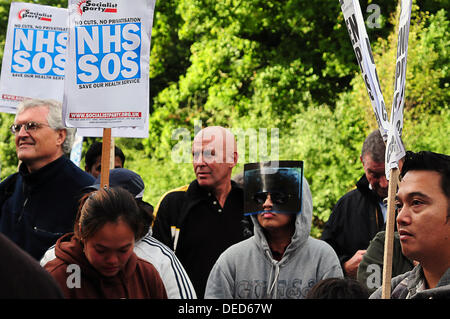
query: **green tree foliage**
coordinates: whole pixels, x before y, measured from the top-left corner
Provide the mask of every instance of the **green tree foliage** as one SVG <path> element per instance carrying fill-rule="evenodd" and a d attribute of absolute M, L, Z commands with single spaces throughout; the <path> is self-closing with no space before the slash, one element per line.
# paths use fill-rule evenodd
<path fill-rule="evenodd" d="M 9 129 L 10 125 L 13 123 L 14 117 L 12 114 L 0 113 L 0 160 L 1 175 L 2 179 L 7 176 L 15 172 L 18 163 L 15 151 L 14 137 L 11 133 Z"/>
<path fill-rule="evenodd" d="M 305 175 L 311 185 L 314 207 L 313 236 L 319 236 L 335 202 L 354 185 L 363 172 L 359 159 L 360 149 L 365 136 L 377 126 L 337 0 L 309 1 L 293 0 L 169 0 L 156 2 L 150 64 L 150 118 L 149 139 L 116 139 L 116 144 L 121 147 L 127 157 L 126 167 L 140 173 L 146 184 L 145 199 L 156 205 L 162 194 L 171 189 L 188 183 L 194 179 L 190 154 L 190 143 L 196 130 L 207 125 L 223 125 L 234 130 L 241 146 L 239 164 L 233 173 L 240 173 L 245 162 L 263 160 L 279 154 L 279 159 L 305 160 Z M 409 40 L 404 132 L 403 139 L 408 149 L 417 150 L 426 149 L 449 154 L 448 141 L 450 123 L 448 66 L 449 28 L 448 15 L 449 1 L 417 0 L 414 7 Z M 393 84 L 397 39 L 398 2 L 386 0 L 362 1 L 360 5 L 366 21 L 376 18 L 367 9 L 370 4 L 378 4 L 380 28 L 367 28 L 388 112 L 392 101 Z M 17 169 L 13 139 L 7 128 L 13 120 L 12 115 L 0 114 L 0 150 L 3 178 Z M 10 1 L 0 1 L 0 42 L 4 44 Z M 270 129 L 278 129 L 279 139 L 278 153 L 269 145 L 266 156 L 253 157 L 254 151 L 276 140 Z M 33 1 L 37 3 L 65 6 L 66 1 Z M 269 134 L 267 141 L 257 134 L 264 132 Z"/>
<path fill-rule="evenodd" d="M 179 33 L 181 38 L 192 40 L 190 65 L 180 80 L 159 94 L 156 100 L 151 127 L 155 129 L 152 136 L 146 141 L 146 149 L 154 160 L 159 157 L 164 166 L 166 157 L 177 142 L 171 135 L 175 128 L 184 127 L 193 132 L 193 120 L 200 120 L 206 125 L 224 125 L 233 128 L 280 128 L 280 159 L 305 159 L 306 175 L 311 184 L 315 209 L 313 235 L 318 236 L 335 203 L 344 193 L 352 188 L 362 172 L 359 156 L 361 145 L 367 133 L 376 128 L 373 112 L 356 61 L 338 4 L 324 0 L 320 16 L 310 3 L 294 1 L 232 1 L 219 3 L 210 1 L 181 1 L 179 8 L 185 23 Z M 434 9 L 433 14 L 415 7 L 410 35 L 407 80 L 407 94 L 404 135 L 405 143 L 413 149 L 428 149 L 448 153 L 447 143 L 442 143 L 437 132 L 448 133 L 448 97 L 445 89 L 447 85 L 447 13 L 434 3 L 429 2 L 421 7 Z M 392 98 L 397 36 L 396 3 L 382 3 L 381 29 L 368 29 L 387 106 L 389 111 Z M 426 101 L 427 125 L 422 118 L 418 126 L 415 114 L 424 114 L 413 110 L 415 105 L 422 104 Z M 432 116 L 431 105 L 436 106 L 439 115 Z M 187 166 L 183 176 L 190 177 L 191 167 Z M 242 156 L 248 162 L 248 149 Z M 180 185 L 178 179 L 172 186 Z M 243 168 L 239 164 L 236 173 Z M 361 1 L 363 12 L 366 5 Z"/>

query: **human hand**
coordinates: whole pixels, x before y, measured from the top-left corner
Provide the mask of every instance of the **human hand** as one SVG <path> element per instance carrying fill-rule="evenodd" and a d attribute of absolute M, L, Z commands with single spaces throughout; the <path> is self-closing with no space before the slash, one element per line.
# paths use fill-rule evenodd
<path fill-rule="evenodd" d="M 350 259 L 343 264 L 345 274 L 349 277 L 355 279 L 356 280 L 358 267 L 361 261 L 363 256 L 366 252 L 366 250 L 358 250 Z"/>

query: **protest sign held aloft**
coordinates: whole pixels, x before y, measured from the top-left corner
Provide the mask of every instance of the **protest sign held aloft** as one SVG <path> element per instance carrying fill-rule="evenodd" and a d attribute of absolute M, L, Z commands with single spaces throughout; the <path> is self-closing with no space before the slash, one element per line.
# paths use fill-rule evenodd
<path fill-rule="evenodd" d="M 67 39 L 67 21 L 68 13 L 67 9 L 59 8 L 28 3 L 12 2 L 10 8 L 9 19 L 3 58 L 0 85 L 0 112 L 15 113 L 17 104 L 25 98 L 37 98 L 63 100 L 64 78 L 64 70 L 66 58 Z"/>
<path fill-rule="evenodd" d="M 368 92 L 374 108 L 376 119 L 386 145 L 385 166 L 385 173 L 386 177 L 389 181 L 387 202 L 386 231 L 384 246 L 382 299 L 386 299 L 390 298 L 391 290 L 391 282 L 393 251 L 393 241 L 395 226 L 395 201 L 399 172 L 399 161 L 405 155 L 405 151 L 401 137 L 403 126 L 403 111 L 405 91 L 406 64 L 407 58 L 408 41 L 411 12 L 412 0 L 401 0 L 401 9 L 399 23 L 394 93 L 391 114 L 390 122 L 386 122 L 387 118 L 384 102 L 383 103 L 383 121 L 381 121 L 380 116 L 381 109 L 377 109 L 380 105 L 374 102 L 374 97 L 372 93 L 373 83 L 373 78 L 371 70 L 375 70 L 375 64 L 370 49 L 370 45 L 366 33 L 358 0 L 340 0 L 341 7 L 354 50 L 364 78 Z M 360 31 L 362 32 L 362 37 L 367 41 L 362 41 L 362 45 L 358 46 L 359 40 L 361 36 Z M 374 68 L 370 68 L 368 61 L 367 55 L 369 55 Z M 375 75 L 377 80 L 377 87 L 379 90 L 379 82 L 375 71 Z M 366 43 L 366 50 L 364 50 L 364 43 Z M 379 99 L 382 98 L 381 89 Z M 366 54 L 360 52 L 370 52 Z"/>
<path fill-rule="evenodd" d="M 386 161 L 385 170 L 387 178 L 389 178 L 390 170 L 394 168 L 398 168 L 398 161 L 405 156 L 406 152 L 401 138 L 403 127 L 403 111 L 405 99 L 405 85 L 407 58 L 409 33 L 411 14 L 412 0 L 401 0 L 401 10 L 398 36 L 397 51 L 394 92 L 392 106 L 391 110 L 390 125 L 386 150 Z"/>
<path fill-rule="evenodd" d="M 147 122 L 149 103 L 149 64 L 151 32 L 155 0 L 134 0 L 132 6 L 123 1 L 116 0 L 104 1 L 89 1 L 69 0 L 69 39 L 64 101 L 63 111 L 66 125 L 83 128 L 144 127 Z"/>
<path fill-rule="evenodd" d="M 111 135 L 114 139 L 116 137 L 129 138 L 147 138 L 149 135 L 148 127 L 149 117 L 148 113 L 145 121 L 143 126 L 125 127 L 113 127 L 111 130 Z M 77 136 L 90 137 L 102 137 L 104 131 L 100 128 L 88 128 L 82 127 L 84 128 L 77 128 Z"/>
<path fill-rule="evenodd" d="M 357 0 L 340 0 L 341 8 L 344 15 L 345 22 L 352 44 L 366 87 L 382 137 L 386 141 L 389 128 L 388 118 L 382 93 L 372 53 L 369 40 L 365 26 L 363 17 L 359 3 Z"/>

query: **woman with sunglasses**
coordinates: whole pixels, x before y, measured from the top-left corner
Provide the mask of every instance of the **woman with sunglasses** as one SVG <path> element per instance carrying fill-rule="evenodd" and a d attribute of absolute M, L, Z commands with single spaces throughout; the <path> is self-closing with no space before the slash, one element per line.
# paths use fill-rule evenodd
<path fill-rule="evenodd" d="M 45 269 L 55 278 L 66 298 L 137 299 L 149 298 L 160 299 L 167 299 L 165 288 L 157 271 L 151 263 L 137 257 L 133 250 L 135 242 L 142 232 L 143 225 L 138 206 L 132 195 L 124 189 L 118 187 L 99 190 L 83 196 L 74 226 L 74 233 L 66 234 L 57 241 L 55 248 L 56 258 L 45 265 Z"/>
<path fill-rule="evenodd" d="M 312 197 L 307 181 L 303 177 L 302 171 L 294 167 L 274 169 L 269 173 L 261 163 L 261 168 L 244 172 L 245 212 L 251 215 L 254 226 L 254 236 L 230 247 L 219 257 L 209 276 L 206 289 L 205 298 L 218 299 L 303 299 L 313 285 L 323 279 L 333 277 L 344 277 L 339 262 L 333 249 L 326 243 L 309 236 L 312 218 Z M 284 164 L 280 160 L 280 166 Z"/>

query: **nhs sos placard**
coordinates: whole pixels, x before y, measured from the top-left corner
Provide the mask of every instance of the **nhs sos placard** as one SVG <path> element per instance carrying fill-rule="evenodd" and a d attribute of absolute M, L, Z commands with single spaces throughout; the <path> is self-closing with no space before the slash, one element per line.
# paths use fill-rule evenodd
<path fill-rule="evenodd" d="M 10 111 L 14 114 L 16 104 L 25 98 L 50 98 L 62 101 L 63 95 L 67 42 L 68 42 L 67 24 L 68 10 L 35 4 L 12 2 L 10 8 L 7 33 L 2 64 L 0 87 L 1 101 L 1 109 L 6 106 L 11 107 Z"/>
<path fill-rule="evenodd" d="M 67 32 L 63 31 L 58 31 L 40 30 L 25 28 L 15 28 L 14 33 L 13 55 L 11 69 L 11 73 L 21 74 L 27 74 L 55 76 L 64 76 L 64 69 L 67 40 Z"/>
<path fill-rule="evenodd" d="M 76 40 L 77 83 L 98 83 L 140 78 L 140 66 L 142 24 L 138 22 L 136 23 L 123 23 L 112 25 L 75 26 Z"/>
<path fill-rule="evenodd" d="M 149 100 L 149 74 L 150 38 L 155 0 L 133 0 L 132 5 L 129 1 L 121 0 L 104 1 L 100 0 L 69 0 L 69 38 L 64 104 L 65 121 L 67 125 L 78 127 L 125 127 L 129 126 L 140 127 L 145 125 L 148 114 Z"/>

